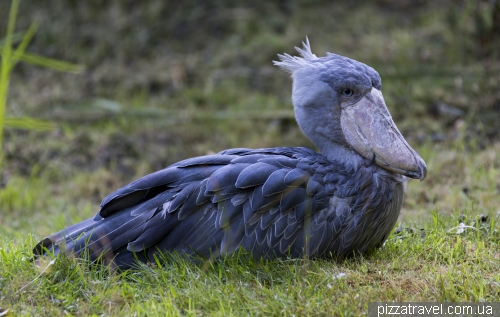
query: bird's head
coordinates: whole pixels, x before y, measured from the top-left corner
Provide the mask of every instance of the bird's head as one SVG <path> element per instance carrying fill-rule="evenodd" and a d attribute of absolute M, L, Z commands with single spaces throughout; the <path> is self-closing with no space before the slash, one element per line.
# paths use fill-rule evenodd
<path fill-rule="evenodd" d="M 413 178 L 424 180 L 427 171 L 425 162 L 409 145 L 399 131 L 390 115 L 381 92 L 381 80 L 379 74 L 372 68 L 360 62 L 338 55 L 329 53 L 324 57 L 319 58 L 311 52 L 309 41 L 307 39 L 302 48 L 296 48 L 302 57 L 291 56 L 287 54 L 279 55 L 280 61 L 273 62 L 291 74 L 293 79 L 293 88 L 292 99 L 297 121 L 304 134 L 319 147 L 323 154 L 334 159 L 355 160 L 352 154 L 353 150 L 367 160 L 372 160 L 378 165 L 387 170 Z"/>

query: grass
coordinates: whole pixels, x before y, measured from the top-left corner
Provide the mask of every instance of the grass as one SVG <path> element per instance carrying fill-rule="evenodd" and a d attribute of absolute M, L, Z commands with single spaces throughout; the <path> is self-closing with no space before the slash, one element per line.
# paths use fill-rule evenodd
<path fill-rule="evenodd" d="M 38 18 L 41 26 L 26 49 L 38 56 L 72 61 L 87 65 L 82 75 L 60 73 L 20 64 L 11 74 L 6 116 L 38 118 L 58 123 L 57 130 L 45 132 L 16 129 L 5 129 L 3 149 L 5 158 L 0 180 L 0 315 L 9 309 L 10 316 L 78 316 L 319 315 L 356 316 L 365 314 L 369 301 L 496 301 L 500 294 L 499 206 L 500 200 L 499 68 L 497 50 L 489 50 L 498 39 L 488 37 L 494 28 L 487 18 L 495 9 L 491 1 L 475 7 L 476 0 L 463 0 L 463 7 L 446 0 L 427 2 L 400 1 L 291 3 L 282 6 L 262 0 L 251 6 L 235 1 L 229 6 L 220 2 L 189 7 L 163 1 L 102 3 L 51 0 L 51 6 L 28 0 L 21 2 L 18 29 L 26 29 Z M 290 79 L 270 66 L 277 53 L 291 52 L 308 34 L 315 52 L 334 51 L 373 65 L 382 74 L 384 98 L 398 127 L 428 164 L 428 176 L 423 182 L 409 181 L 398 229 L 381 249 L 369 256 L 338 262 L 331 260 L 293 260 L 262 263 L 249 261 L 237 255 L 214 262 L 193 264 L 171 254 L 163 268 L 153 264 L 132 272 L 118 273 L 90 266 L 71 258 L 48 259 L 39 268 L 29 261 L 32 247 L 44 236 L 94 215 L 102 198 L 112 191 L 141 176 L 185 158 L 234 147 L 313 146 L 301 134 L 290 112 Z M 8 12 L 4 2 L 0 2 L 0 12 Z M 460 223 L 468 227 L 459 235 Z"/>
<path fill-rule="evenodd" d="M 137 270 L 118 274 L 83 264 L 73 258 L 61 257 L 38 268 L 27 261 L 34 238 L 29 237 L 17 242 L 2 241 L 3 247 L 0 251 L 0 268 L 4 308 L 9 308 L 18 316 L 46 315 L 57 316 L 68 315 L 87 316 L 95 315 L 124 316 L 195 316 L 200 315 L 227 316 L 255 315 L 276 316 L 305 316 L 309 315 L 356 316 L 366 314 L 368 301 L 454 301 L 463 302 L 496 301 L 500 291 L 498 269 L 500 254 L 498 248 L 500 234 L 494 217 L 486 224 L 476 221 L 477 225 L 460 235 L 456 235 L 457 220 L 450 217 L 443 219 L 433 212 L 432 220 L 424 225 L 426 234 L 422 239 L 420 232 L 392 235 L 383 248 L 370 257 L 353 259 L 338 263 L 330 260 L 284 260 L 268 262 L 254 262 L 237 255 L 217 261 L 195 264 L 171 255 L 163 268 L 154 264 Z"/>

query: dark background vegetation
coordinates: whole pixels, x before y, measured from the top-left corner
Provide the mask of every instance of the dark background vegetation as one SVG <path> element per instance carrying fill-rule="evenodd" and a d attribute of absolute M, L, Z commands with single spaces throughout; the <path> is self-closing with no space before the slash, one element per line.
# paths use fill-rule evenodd
<path fill-rule="evenodd" d="M 345 55 L 373 66 L 381 74 L 386 102 L 400 130 L 413 146 L 433 145 L 429 151 L 439 151 L 459 142 L 464 150 L 489 148 L 498 142 L 500 123 L 500 2 L 483 0 L 273 1 L 33 1 L 23 0 L 16 30 L 25 30 L 35 20 L 41 24 L 28 52 L 86 65 L 83 74 L 66 74 L 22 64 L 13 73 L 8 104 L 8 115 L 44 118 L 56 122 L 60 128 L 52 132 L 7 130 L 5 143 L 6 159 L 3 177 L 4 185 L 15 179 L 41 179 L 44 185 L 50 184 L 49 196 L 66 195 L 66 202 L 53 211 L 59 213 L 68 206 L 91 201 L 94 210 L 105 194 L 133 179 L 187 157 L 212 153 L 231 147 L 313 146 L 301 134 L 294 121 L 290 98 L 291 82 L 287 75 L 272 65 L 277 53 L 294 53 L 293 46 L 298 46 L 308 36 L 317 55 L 322 56 L 327 51 Z M 413 204 L 426 203 L 435 207 L 439 194 L 418 198 Z M 2 0 L 0 6 L 1 19 L 6 19 L 10 1 Z M 3 208 L 15 213 L 14 203 L 5 203 Z M 6 21 L 2 20 L 0 34 L 5 33 Z M 460 171 L 448 171 L 452 176 Z"/>

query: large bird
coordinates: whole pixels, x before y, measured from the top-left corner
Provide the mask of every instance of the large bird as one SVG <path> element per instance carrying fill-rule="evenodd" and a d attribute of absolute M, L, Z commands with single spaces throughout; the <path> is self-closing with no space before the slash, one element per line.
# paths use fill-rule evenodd
<path fill-rule="evenodd" d="M 237 148 L 223 151 L 217 154 L 187 159 L 139 179 L 114 192 L 104 199 L 95 217 L 69 227 L 42 240 L 34 249 L 36 255 L 66 253 L 85 254 L 93 260 L 101 259 L 125 269 L 137 266 L 137 261 L 150 262 L 163 253 L 174 252 L 204 258 L 216 258 L 243 249 L 253 258 L 345 256 L 357 252 L 363 253 L 381 246 L 396 223 L 402 204 L 407 178 L 425 179 L 426 163 L 409 145 L 398 130 L 389 113 L 382 96 L 380 75 L 372 68 L 355 60 L 329 53 L 320 59 L 312 53 L 307 39 L 302 48 L 296 48 L 302 57 L 293 57 L 287 54 L 281 55 L 275 64 L 291 74 L 293 81 L 292 99 L 297 122 L 303 133 L 319 148 L 320 153 L 302 147 L 283 147 L 256 149 Z"/>

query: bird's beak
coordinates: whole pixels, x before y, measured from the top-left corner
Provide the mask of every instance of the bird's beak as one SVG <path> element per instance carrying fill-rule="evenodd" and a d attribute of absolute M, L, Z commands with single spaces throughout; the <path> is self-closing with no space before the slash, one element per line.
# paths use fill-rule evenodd
<path fill-rule="evenodd" d="M 341 126 L 347 142 L 361 155 L 368 159 L 373 159 L 376 164 L 390 171 L 413 178 L 423 180 L 426 176 L 427 170 L 426 165 L 422 158 L 414 151 L 401 134 L 392 119 L 389 113 L 380 90 L 372 88 L 372 90 L 360 99 L 357 103 L 351 104 L 342 104 Z"/>

